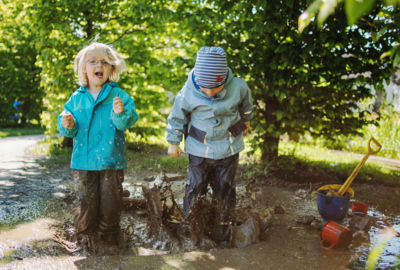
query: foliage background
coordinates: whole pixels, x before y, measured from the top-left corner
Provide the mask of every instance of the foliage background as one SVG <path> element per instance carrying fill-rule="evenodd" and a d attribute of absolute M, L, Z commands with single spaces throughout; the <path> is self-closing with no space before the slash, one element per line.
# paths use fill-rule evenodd
<path fill-rule="evenodd" d="M 137 124 L 128 132 L 129 141 L 151 140 L 164 134 L 167 116 L 174 97 L 186 81 L 187 74 L 194 65 L 196 53 L 201 46 L 221 46 L 227 51 L 229 64 L 235 75 L 245 79 L 252 90 L 255 107 L 255 117 L 251 122 L 253 135 L 249 155 L 260 148 L 263 160 L 271 160 L 278 155 L 279 137 L 286 133 L 295 139 L 304 134 L 331 140 L 338 136 L 361 135 L 363 126 L 378 124 L 380 117 L 371 117 L 371 110 L 360 107 L 358 102 L 373 97 L 366 85 L 372 86 L 379 91 L 383 91 L 383 81 L 389 80 L 394 68 L 382 54 L 391 50 L 397 39 L 398 31 L 392 24 L 384 31 L 379 31 L 379 38 L 375 35 L 377 23 L 389 21 L 378 16 L 382 10 L 382 4 L 376 2 L 371 7 L 371 14 L 361 16 L 360 23 L 350 28 L 347 23 L 347 13 L 343 6 L 337 5 L 334 16 L 327 17 L 322 25 L 311 24 L 304 28 L 301 35 L 298 29 L 298 18 L 313 1 L 272 1 L 260 0 L 238 1 L 234 0 L 222 1 L 173 1 L 119 0 L 115 1 L 18 0 L 0 2 L 2 20 L 0 24 L 0 54 L 6 59 L 0 66 L 2 79 L 0 85 L 2 123 L 13 113 L 10 102 L 17 99 L 23 101 L 27 108 L 21 115 L 27 120 L 40 119 L 48 135 L 56 134 L 56 118 L 71 94 L 78 88 L 73 71 L 73 60 L 78 51 L 93 40 L 111 44 L 125 57 L 129 69 L 121 78 L 119 85 L 134 98 L 140 118 Z M 396 20 L 398 11 L 397 7 L 387 14 Z"/>

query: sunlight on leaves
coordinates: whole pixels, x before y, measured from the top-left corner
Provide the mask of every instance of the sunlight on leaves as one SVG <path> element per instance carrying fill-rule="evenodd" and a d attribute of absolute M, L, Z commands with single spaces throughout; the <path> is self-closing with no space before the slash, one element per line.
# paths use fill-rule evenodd
<path fill-rule="evenodd" d="M 345 5 L 348 22 L 349 25 L 353 25 L 358 19 L 369 11 L 376 1 L 377 0 L 364 0 L 360 1 L 354 0 L 346 0 Z"/>
<path fill-rule="evenodd" d="M 309 25 L 312 18 L 315 17 L 315 14 L 319 9 L 322 3 L 322 0 L 316 0 L 308 7 L 306 11 L 301 14 L 298 19 L 298 30 L 300 34 L 304 31 L 305 28 Z"/>
<path fill-rule="evenodd" d="M 328 1 L 324 1 L 320 8 L 317 19 L 317 23 L 319 29 L 320 27 L 321 29 L 322 25 L 331 14 L 333 14 L 337 5 L 340 0 L 326 0 Z"/>

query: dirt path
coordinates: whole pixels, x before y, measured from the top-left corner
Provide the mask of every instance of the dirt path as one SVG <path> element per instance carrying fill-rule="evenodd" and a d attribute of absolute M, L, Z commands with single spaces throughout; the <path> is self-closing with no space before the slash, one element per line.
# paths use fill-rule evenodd
<path fill-rule="evenodd" d="M 21 225 L 3 230 L 0 234 L 0 269 L 165 269 L 253 269 L 346 269 L 346 265 L 360 257 L 365 262 L 365 254 L 377 240 L 377 233 L 386 226 L 381 222 L 374 223 L 367 240 L 353 242 L 348 249 L 326 250 L 320 246 L 320 232 L 295 221 L 305 215 L 312 215 L 319 219 L 315 190 L 279 187 L 267 182 L 257 186 L 257 203 L 266 206 L 282 206 L 286 213 L 276 213 L 269 227 L 266 240 L 243 248 L 224 249 L 219 248 L 208 251 L 176 252 L 157 256 L 157 251 L 141 249 L 140 243 L 131 242 L 131 248 L 123 253 L 114 256 L 94 255 L 70 255 L 51 239 L 52 225 L 62 224 L 70 214 L 70 205 L 64 201 L 71 180 L 68 164 L 56 165 L 44 170 L 30 157 L 16 153 L 14 165 L 19 163 L 12 172 L 6 172 L 0 180 L 0 199 L 16 206 L 22 200 L 11 200 L 9 190 L 15 190 L 15 183 L 22 187 L 29 196 L 35 191 L 31 187 L 41 187 L 43 192 L 52 196 L 42 197 L 51 200 L 44 211 L 44 215 Z M 129 173 L 123 186 L 134 194 L 146 182 Z M 135 226 L 142 226 L 143 219 L 139 218 L 134 211 L 124 213 Z M 186 178 L 173 183 L 177 198 L 181 198 Z M 239 196 L 245 193 L 245 181 L 237 186 Z M 390 219 L 394 226 L 400 231 L 400 219 Z M 382 216 L 371 206 L 369 214 L 376 217 Z M 11 150 L 19 144 L 23 147 L 22 141 L 15 140 L 14 146 L 7 145 Z M 397 241 L 391 244 L 396 248 L 400 246 Z M 345 219 L 344 225 L 348 224 L 350 217 Z M 390 269 L 383 264 L 382 269 Z M 399 250 L 390 253 L 399 254 Z M 23 143 L 31 145 L 32 141 Z M 350 269 L 365 269 L 354 267 Z M 0 209 L 4 208 L 0 203 Z"/>
<path fill-rule="evenodd" d="M 24 173 L 26 166 L 36 166 L 34 159 L 30 156 L 25 154 L 25 150 L 29 147 L 35 145 L 43 139 L 45 135 L 30 135 L 28 136 L 8 137 L 4 138 L 0 138 L 0 180 L 6 180 L 10 178 L 17 177 Z"/>

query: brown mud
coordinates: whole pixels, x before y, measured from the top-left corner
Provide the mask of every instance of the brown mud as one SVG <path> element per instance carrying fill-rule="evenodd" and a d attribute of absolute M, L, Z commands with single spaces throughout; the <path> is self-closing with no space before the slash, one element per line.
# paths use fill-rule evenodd
<path fill-rule="evenodd" d="M 68 252 L 65 245 L 67 238 L 63 233 L 71 227 L 71 207 L 66 201 L 71 202 L 71 197 L 52 201 L 45 214 L 46 218 L 11 228 L 0 233 L 0 255 L 3 259 L 0 264 L 0 269 L 250 269 L 364 269 L 368 252 L 379 237 L 379 232 L 388 226 L 380 220 L 382 210 L 367 202 L 370 206 L 369 214 L 375 218 L 368 232 L 355 237 L 348 248 L 327 250 L 321 247 L 320 230 L 313 227 L 307 222 L 298 222 L 306 216 L 311 216 L 320 221 L 317 206 L 317 189 L 326 184 L 335 184 L 341 181 L 323 173 L 313 174 L 299 169 L 288 172 L 272 171 L 268 175 L 256 174 L 250 183 L 241 179 L 241 172 L 238 171 L 237 197 L 238 201 L 232 231 L 231 248 L 222 248 L 215 244 L 206 232 L 211 228 L 206 216 L 213 208 L 211 201 L 206 198 L 198 202 L 197 234 L 200 239 L 196 243 L 193 251 L 186 251 L 181 248 L 178 226 L 180 219 L 180 212 L 186 179 L 178 179 L 165 186 L 157 186 L 157 176 L 153 176 L 155 180 L 151 182 L 137 178 L 134 174 L 126 176 L 124 187 L 130 194 L 124 211 L 121 218 L 121 227 L 124 233 L 126 246 L 122 250 L 96 243 L 86 244 L 87 248 L 72 252 Z M 383 210 L 389 222 L 399 231 L 398 213 Z M 376 187 L 354 182 L 352 188 L 370 188 L 376 192 L 387 187 Z M 390 244 L 394 249 L 388 254 L 400 254 L 398 241 Z M 352 216 L 348 215 L 342 223 L 349 227 Z M 62 241 L 55 241 L 54 232 L 58 235 Z M 389 270 L 395 260 L 388 264 Z M 355 198 L 350 201 L 358 200 L 356 191 Z M 67 245 L 71 250 L 76 247 Z"/>

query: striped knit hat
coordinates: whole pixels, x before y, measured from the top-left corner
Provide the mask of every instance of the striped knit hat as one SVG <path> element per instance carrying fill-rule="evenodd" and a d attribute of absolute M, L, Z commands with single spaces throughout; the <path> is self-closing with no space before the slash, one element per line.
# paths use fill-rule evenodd
<path fill-rule="evenodd" d="M 198 85 L 207 88 L 215 88 L 220 86 L 225 83 L 228 71 L 227 65 L 226 52 L 222 48 L 218 47 L 202 47 L 197 54 L 197 58 L 194 69 L 195 81 Z"/>

